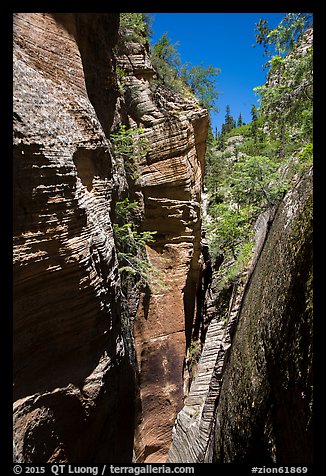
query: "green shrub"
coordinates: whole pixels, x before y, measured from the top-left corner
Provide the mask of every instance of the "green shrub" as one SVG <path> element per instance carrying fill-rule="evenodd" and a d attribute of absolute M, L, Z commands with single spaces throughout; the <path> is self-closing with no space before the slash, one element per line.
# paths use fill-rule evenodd
<path fill-rule="evenodd" d="M 149 42 L 150 26 L 149 17 L 142 13 L 120 13 L 120 21 L 119 34 L 125 41 L 138 43 L 145 44 Z"/>
<path fill-rule="evenodd" d="M 156 232 L 146 231 L 140 232 L 135 224 L 136 220 L 136 215 L 138 208 L 138 203 L 130 200 L 127 198 L 116 203 L 115 212 L 115 219 L 116 223 L 113 224 L 113 229 L 115 242 L 118 253 L 119 269 L 120 273 L 126 277 L 135 277 L 137 284 L 144 287 L 152 285 L 160 286 L 157 270 L 148 260 L 145 246 L 156 241 L 154 239 Z"/>
<path fill-rule="evenodd" d="M 219 94 L 216 89 L 215 80 L 220 70 L 211 65 L 205 66 L 202 64 L 197 66 L 190 63 L 182 64 L 180 55 L 177 49 L 178 42 L 173 44 L 165 32 L 160 39 L 154 44 L 151 57 L 152 63 L 157 73 L 158 79 L 161 82 L 168 88 L 185 96 L 194 95 L 198 100 L 201 105 L 209 110 L 216 110 L 215 101 Z"/>
<path fill-rule="evenodd" d="M 201 340 L 192 340 L 192 341 L 188 349 L 188 367 L 191 372 L 199 361 L 202 349 L 202 345 L 200 341 Z"/>
<path fill-rule="evenodd" d="M 232 129 L 232 130 L 224 134 L 224 138 L 226 139 L 231 137 L 236 136 L 250 137 L 251 131 L 251 126 L 250 124 L 246 124 Z"/>
<path fill-rule="evenodd" d="M 212 207 L 211 212 L 211 221 L 206 225 L 207 235 L 210 245 L 211 253 L 214 258 L 218 255 L 222 254 L 231 256 L 235 259 L 237 255 L 239 246 L 251 236 L 251 226 L 252 218 L 254 215 L 254 209 L 250 206 L 240 208 L 238 207 L 230 207 L 227 203 L 223 202 Z"/>
<path fill-rule="evenodd" d="M 238 250 L 238 254 L 234 262 L 229 266 L 222 268 L 219 282 L 217 286 L 217 290 L 220 290 L 229 286 L 235 283 L 240 278 L 242 273 L 247 269 L 253 255 L 254 244 L 251 240 L 246 242 L 242 243 Z"/>
<path fill-rule="evenodd" d="M 125 125 L 121 125 L 120 129 L 116 132 L 110 134 L 110 140 L 113 146 L 114 153 L 122 158 L 124 162 L 126 172 L 135 180 L 138 178 L 138 169 L 137 162 L 147 154 L 147 140 L 144 134 L 145 130 L 142 128 L 131 128 L 127 129 Z"/>

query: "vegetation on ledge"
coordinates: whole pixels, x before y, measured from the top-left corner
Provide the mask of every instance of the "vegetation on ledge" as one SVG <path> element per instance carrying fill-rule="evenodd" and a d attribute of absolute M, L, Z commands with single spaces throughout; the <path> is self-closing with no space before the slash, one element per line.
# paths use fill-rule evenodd
<path fill-rule="evenodd" d="M 120 20 L 119 41 L 134 42 L 146 45 L 150 54 L 150 58 L 156 73 L 156 81 L 161 85 L 173 92 L 185 96 L 191 95 L 197 98 L 200 104 L 210 111 L 217 110 L 215 102 L 219 94 L 216 88 L 216 78 L 221 70 L 211 65 L 194 65 L 190 63 L 182 63 L 180 55 L 177 49 L 177 43 L 173 44 L 165 32 L 152 48 L 150 45 L 151 25 L 151 18 L 149 14 L 141 13 L 120 13 Z"/>

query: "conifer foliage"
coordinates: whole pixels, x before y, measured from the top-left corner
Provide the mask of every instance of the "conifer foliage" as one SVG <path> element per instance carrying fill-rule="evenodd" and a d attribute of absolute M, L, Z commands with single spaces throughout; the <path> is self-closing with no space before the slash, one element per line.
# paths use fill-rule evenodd
<path fill-rule="evenodd" d="M 257 43 L 263 45 L 269 57 L 267 64 L 268 78 L 265 84 L 255 89 L 260 98 L 261 107 L 251 106 L 251 124 L 244 125 L 240 114 L 236 126 L 228 105 L 226 109 L 225 122 L 218 138 L 210 137 L 207 154 L 205 182 L 208 194 L 208 218 L 205 224 L 208 239 L 214 260 L 223 261 L 221 270 L 225 269 L 225 279 L 236 279 L 251 255 L 255 221 L 262 212 L 276 205 L 304 170 L 312 165 L 312 100 L 313 96 L 312 41 L 311 16 L 301 14 L 287 14 L 276 29 L 270 30 L 267 23 L 263 20 L 258 24 Z"/>

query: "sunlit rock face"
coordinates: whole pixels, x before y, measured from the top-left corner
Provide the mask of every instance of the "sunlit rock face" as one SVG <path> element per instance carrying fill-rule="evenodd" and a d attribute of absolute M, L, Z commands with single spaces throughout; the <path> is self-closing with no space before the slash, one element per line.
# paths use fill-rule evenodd
<path fill-rule="evenodd" d="M 165 461 L 171 440 L 173 422 L 183 403 L 183 367 L 185 351 L 190 339 L 196 302 L 196 293 L 202 265 L 200 240 L 201 230 L 200 204 L 208 114 L 193 98 L 181 98 L 152 83 L 155 74 L 145 46 L 129 43 L 117 52 L 119 18 L 117 14 L 65 14 L 22 13 L 14 15 L 14 426 L 15 460 L 23 462 L 97 462 Z M 148 257 L 156 267 L 163 286 L 153 286 L 151 291 L 133 297 L 135 323 L 130 327 L 130 307 L 122 293 L 112 223 L 114 203 L 131 185 L 142 206 L 142 229 L 157 231 L 155 242 L 148 249 Z M 128 127 L 143 126 L 147 144 L 147 154 L 138 165 L 137 177 L 133 184 L 127 183 L 125 172 L 111 150 L 110 133 L 123 123 Z M 117 67 L 125 69 L 124 86 L 119 85 Z"/>
<path fill-rule="evenodd" d="M 27 462 L 65 461 L 82 462 L 111 460 L 118 462 L 130 461 L 132 457 L 134 417 L 134 391 L 135 381 L 133 356 L 129 349 L 130 336 L 121 326 L 122 309 L 119 277 L 110 216 L 113 158 L 106 136 L 114 115 L 117 92 L 112 50 L 118 32 L 118 14 L 34 14 L 24 13 L 14 15 L 14 342 L 14 437 L 17 460 Z"/>
<path fill-rule="evenodd" d="M 166 462 L 172 435 L 172 429 L 177 412 L 182 408 L 184 393 L 184 361 L 186 349 L 190 342 L 196 304 L 196 296 L 202 267 L 201 246 L 201 212 L 200 207 L 208 122 L 208 113 L 192 98 L 185 98 L 152 84 L 153 73 L 145 46 L 128 43 L 120 48 L 116 64 L 125 72 L 123 80 L 125 106 L 130 122 L 144 128 L 147 141 L 147 155 L 139 164 L 139 176 L 137 183 L 141 190 L 144 204 L 144 229 L 157 232 L 154 243 L 148 250 L 149 259 L 158 271 L 162 286 L 154 284 L 150 293 L 143 294 L 136 318 L 134 330 L 139 377 L 140 400 L 135 438 L 135 462 Z"/>

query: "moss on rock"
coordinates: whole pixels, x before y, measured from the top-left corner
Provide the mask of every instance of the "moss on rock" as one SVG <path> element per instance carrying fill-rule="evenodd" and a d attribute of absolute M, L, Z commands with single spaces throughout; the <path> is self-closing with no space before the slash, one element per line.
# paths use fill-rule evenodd
<path fill-rule="evenodd" d="M 217 416 L 214 459 L 218 462 L 230 462 L 300 464 L 312 462 L 312 263 L 312 171 L 309 171 L 285 197 L 279 207 L 245 296 L 229 361 L 224 376 Z"/>

